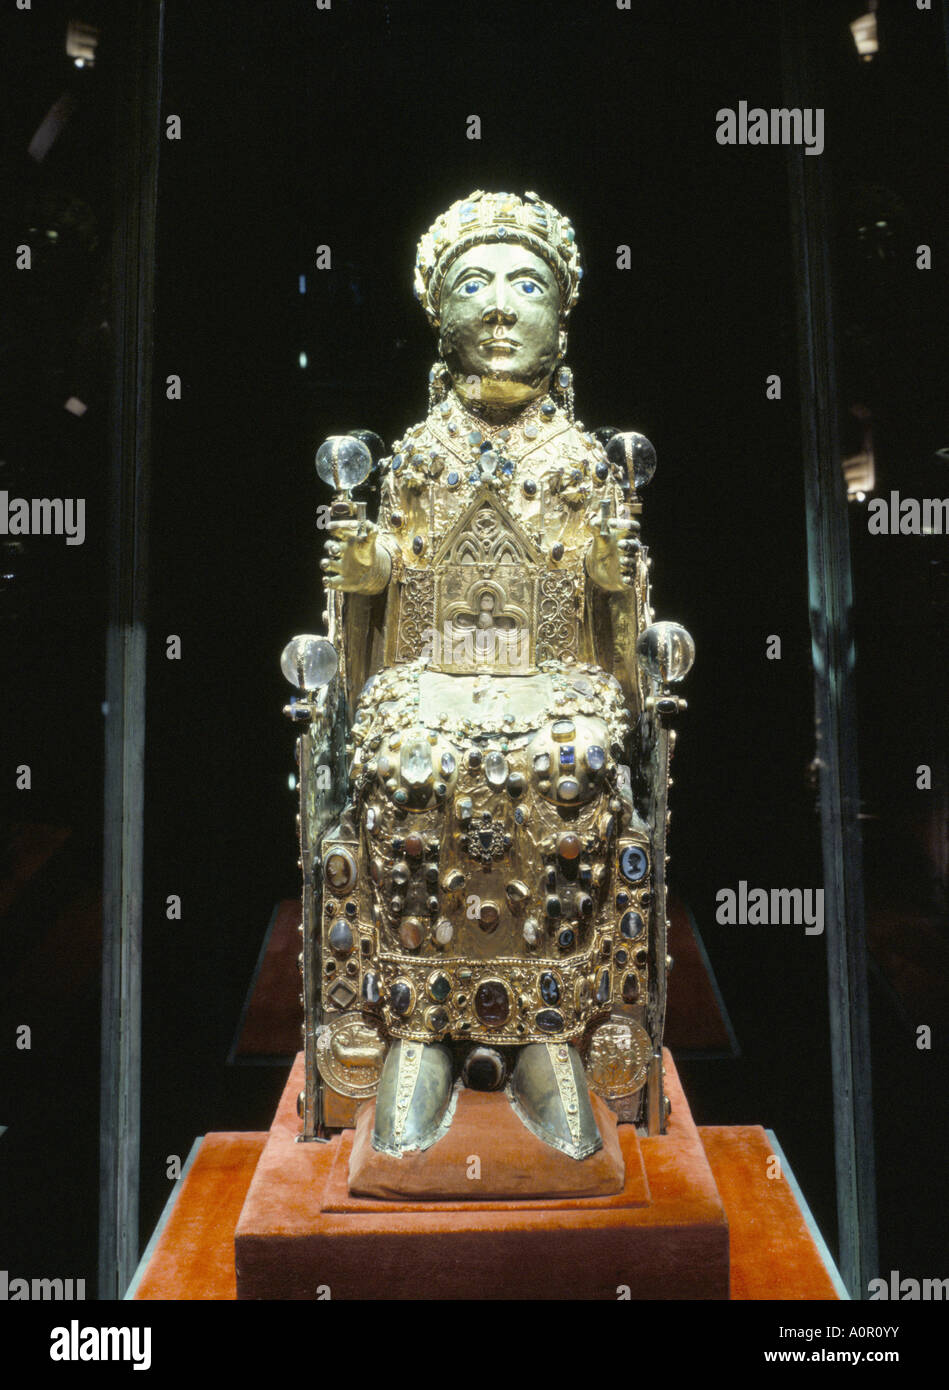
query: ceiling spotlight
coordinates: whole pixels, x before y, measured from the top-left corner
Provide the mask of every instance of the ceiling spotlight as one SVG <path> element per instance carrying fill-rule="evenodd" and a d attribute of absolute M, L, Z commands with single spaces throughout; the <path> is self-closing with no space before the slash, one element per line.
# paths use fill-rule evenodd
<path fill-rule="evenodd" d="M 72 20 L 68 22 L 66 38 L 66 54 L 74 60 L 74 65 L 80 68 L 94 65 L 99 37 L 99 31 L 97 27 L 78 20 Z"/>
<path fill-rule="evenodd" d="M 850 28 L 859 58 L 861 62 L 870 62 L 877 53 L 879 49 L 876 10 L 876 0 L 871 0 L 870 10 L 850 23 Z"/>

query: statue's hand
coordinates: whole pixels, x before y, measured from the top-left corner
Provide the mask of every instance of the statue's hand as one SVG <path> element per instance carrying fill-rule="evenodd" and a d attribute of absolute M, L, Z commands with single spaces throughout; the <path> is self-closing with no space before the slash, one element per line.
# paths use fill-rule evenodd
<path fill-rule="evenodd" d="M 638 539 L 639 523 L 631 518 L 610 519 L 607 523 L 608 535 L 601 534 L 601 523 L 598 518 L 587 522 L 594 534 L 585 558 L 587 572 L 591 580 L 601 589 L 616 592 L 631 586 L 635 578 L 638 551 L 641 547 Z"/>
<path fill-rule="evenodd" d="M 325 547 L 325 557 L 320 562 L 326 588 L 370 595 L 381 592 L 388 584 L 392 563 L 391 554 L 381 539 L 379 528 L 371 522 L 347 519 L 329 523 L 330 536 Z"/>

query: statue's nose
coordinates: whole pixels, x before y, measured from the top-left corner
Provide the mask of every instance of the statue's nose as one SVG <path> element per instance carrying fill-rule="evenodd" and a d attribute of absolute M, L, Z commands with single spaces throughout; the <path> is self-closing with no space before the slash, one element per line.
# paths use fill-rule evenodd
<path fill-rule="evenodd" d="M 513 306 L 505 301 L 503 295 L 499 293 L 494 304 L 485 309 L 482 317 L 485 324 L 502 323 L 511 324 L 516 321 L 517 316 Z"/>

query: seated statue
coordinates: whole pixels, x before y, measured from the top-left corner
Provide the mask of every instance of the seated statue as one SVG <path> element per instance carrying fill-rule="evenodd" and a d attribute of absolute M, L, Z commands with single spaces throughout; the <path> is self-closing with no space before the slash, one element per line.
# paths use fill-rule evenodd
<path fill-rule="evenodd" d="M 372 1146 L 394 1156 L 428 1148 L 448 1131 L 460 1087 L 506 1091 L 514 1112 L 533 1134 L 578 1161 L 601 1147 L 590 1088 L 624 1120 L 660 1133 L 665 1123 L 661 1054 L 666 979 L 665 836 L 671 717 L 682 704 L 667 688 L 692 665 L 692 640 L 675 624 L 653 624 L 638 490 L 651 478 L 655 454 L 642 435 L 587 430 L 574 416 L 571 370 L 565 365 L 567 326 L 582 274 L 574 231 L 567 218 L 536 196 L 477 192 L 451 207 L 420 240 L 415 292 L 439 340 L 428 415 L 381 457 L 385 447 L 365 430 L 328 440 L 318 455 L 319 470 L 338 485 L 322 569 L 329 594 L 326 637 L 297 637 L 284 654 L 284 671 L 306 694 L 288 708 L 306 726 L 299 742 L 307 1083 L 300 1102 L 305 1140 L 353 1123 L 357 1105 L 376 1095 Z"/>

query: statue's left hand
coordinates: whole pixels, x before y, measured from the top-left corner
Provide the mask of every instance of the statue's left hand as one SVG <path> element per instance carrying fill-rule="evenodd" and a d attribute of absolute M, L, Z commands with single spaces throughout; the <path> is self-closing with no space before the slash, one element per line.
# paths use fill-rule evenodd
<path fill-rule="evenodd" d="M 330 539 L 326 542 L 325 557 L 320 562 L 325 588 L 372 595 L 380 592 L 388 585 L 392 563 L 391 553 L 381 539 L 382 534 L 377 526 L 371 522 L 347 519 L 329 523 Z"/>
<path fill-rule="evenodd" d="M 601 588 L 608 591 L 617 592 L 632 585 L 635 579 L 638 553 L 641 547 L 638 539 L 639 523 L 631 518 L 611 518 L 608 522 L 608 535 L 601 535 L 599 519 L 588 522 L 594 534 L 586 555 L 586 567 L 591 580 Z"/>

